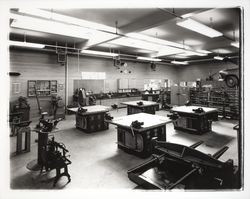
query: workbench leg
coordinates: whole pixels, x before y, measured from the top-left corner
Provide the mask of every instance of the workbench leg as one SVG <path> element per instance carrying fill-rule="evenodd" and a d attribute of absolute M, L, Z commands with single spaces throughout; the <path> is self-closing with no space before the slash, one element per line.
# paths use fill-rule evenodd
<path fill-rule="evenodd" d="M 17 140 L 16 147 L 16 152 L 17 154 L 21 153 L 22 149 L 22 132 L 19 128 L 17 131 L 17 138 L 16 142 Z"/>
<path fill-rule="evenodd" d="M 30 144 L 31 146 L 30 142 L 31 138 L 31 133 L 30 128 L 29 126 L 26 130 L 25 135 L 25 150 L 26 152 L 30 152 Z"/>
<path fill-rule="evenodd" d="M 45 146 L 46 148 L 48 141 L 48 133 L 40 133 L 42 132 L 38 133 L 38 162 L 37 160 L 38 165 L 40 165 L 44 162 L 42 162 L 42 158 L 41 155 L 42 157 L 42 152 L 44 149 Z"/>

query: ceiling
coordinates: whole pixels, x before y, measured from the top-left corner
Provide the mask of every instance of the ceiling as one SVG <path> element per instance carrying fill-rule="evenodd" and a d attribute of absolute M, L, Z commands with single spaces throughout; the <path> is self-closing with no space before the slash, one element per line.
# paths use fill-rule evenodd
<path fill-rule="evenodd" d="M 131 57 L 141 56 L 148 57 L 157 57 L 167 63 L 172 60 L 195 62 L 212 59 L 217 55 L 234 58 L 239 56 L 239 49 L 230 45 L 232 41 L 240 41 L 240 8 L 234 8 L 154 8 L 140 9 L 137 8 L 133 9 L 53 9 L 41 10 L 52 14 L 59 14 L 72 17 L 90 22 L 94 22 L 100 24 L 105 25 L 105 28 L 97 28 L 86 25 L 90 31 L 86 33 L 80 34 L 80 31 L 74 33 L 73 26 L 67 22 L 63 21 L 57 20 L 49 16 L 37 16 L 33 13 L 24 12 L 18 9 L 11 10 L 11 13 L 16 14 L 17 18 L 11 16 L 10 25 L 10 40 L 24 41 L 36 43 L 47 44 L 47 48 L 56 45 L 80 49 L 85 49 L 119 53 L 122 57 L 128 55 Z M 179 26 L 176 23 L 187 17 L 210 27 L 222 33 L 222 36 L 211 38 L 201 34 Z M 139 45 L 144 41 L 144 36 L 155 39 L 159 39 L 158 44 L 166 42 L 173 42 L 179 45 L 177 48 L 172 48 L 170 43 L 169 50 L 164 48 L 164 53 L 159 53 L 154 41 L 150 41 L 147 45 Z M 43 21 L 46 22 L 56 21 L 66 27 L 65 31 L 58 32 L 55 27 L 42 29 Z M 183 56 L 183 52 L 177 51 L 184 48 L 192 51 L 203 50 L 212 52 L 201 56 L 194 55 L 190 56 Z M 28 25 L 22 22 L 24 16 L 31 19 L 39 20 L 38 23 L 30 21 Z M 136 33 L 137 37 L 130 37 L 131 33 Z"/>

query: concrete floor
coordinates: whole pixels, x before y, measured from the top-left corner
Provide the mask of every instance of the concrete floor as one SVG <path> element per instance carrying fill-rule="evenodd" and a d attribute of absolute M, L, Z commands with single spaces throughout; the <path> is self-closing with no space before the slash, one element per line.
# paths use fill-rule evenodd
<path fill-rule="evenodd" d="M 60 131 L 54 134 L 56 141 L 63 142 L 66 146 L 70 153 L 70 159 L 72 163 L 69 167 L 69 171 L 72 181 L 67 185 L 67 177 L 62 177 L 57 184 L 55 188 L 52 187 L 55 171 L 41 173 L 28 170 L 25 165 L 37 157 L 37 144 L 35 141 L 37 134 L 32 131 L 31 142 L 31 152 L 25 153 L 18 155 L 14 155 L 16 141 L 16 137 L 10 137 L 10 149 L 11 153 L 10 162 L 10 167 L 11 189 L 100 189 L 124 189 L 129 190 L 133 189 L 137 186 L 127 178 L 127 170 L 147 160 L 126 153 L 121 150 L 117 149 L 117 136 L 115 126 L 110 125 L 108 130 L 89 134 L 87 134 L 75 128 L 75 115 L 67 115 L 65 120 L 61 121 L 58 125 Z M 167 141 L 186 145 L 190 145 L 202 139 L 205 143 L 196 149 L 203 152 L 212 154 L 225 145 L 229 146 L 229 150 L 219 159 L 225 161 L 232 158 L 237 166 L 237 132 L 232 128 L 238 121 L 228 120 L 220 120 L 213 123 L 212 132 L 206 133 L 202 135 L 194 135 L 174 130 L 173 124 L 167 124 Z M 119 116 L 126 115 L 126 109 L 110 111 L 111 115 L 115 117 Z M 167 111 L 157 111 L 156 114 L 166 116 Z M 37 122 L 33 121 L 30 128 L 33 128 Z"/>

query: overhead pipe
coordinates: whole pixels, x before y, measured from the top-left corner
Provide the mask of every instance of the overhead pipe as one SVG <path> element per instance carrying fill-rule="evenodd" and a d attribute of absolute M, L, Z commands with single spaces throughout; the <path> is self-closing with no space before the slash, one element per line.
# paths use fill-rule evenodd
<path fill-rule="evenodd" d="M 66 46 L 62 46 L 47 44 L 43 44 L 47 47 L 58 49 L 58 48 L 67 49 L 67 53 L 68 54 L 77 54 L 77 51 L 80 51 L 81 49 L 73 47 Z M 123 56 L 122 59 L 124 60 L 133 61 L 137 62 L 148 63 L 148 61 L 140 60 L 137 59 L 137 56 L 128 54 L 120 54 L 118 55 Z M 188 63 L 194 63 L 198 62 L 211 61 L 215 59 L 211 58 L 208 58 L 206 59 L 201 59 L 189 60 Z M 162 59 L 162 61 L 160 62 L 153 62 L 156 63 L 166 65 L 173 65 L 175 64 L 171 64 L 172 59 Z M 86 56 L 94 57 L 109 58 L 113 59 L 113 57 L 108 57 L 100 55 L 93 55 L 89 54 Z M 44 49 L 35 49 L 38 51 L 57 52 L 55 50 L 43 48 Z M 239 56 L 233 56 L 229 58 L 239 58 Z M 26 48 L 24 47 L 16 46 L 14 47 L 17 48 Z M 76 52 L 68 51 L 68 50 L 72 50 Z M 82 55 L 81 53 L 80 55 Z"/>

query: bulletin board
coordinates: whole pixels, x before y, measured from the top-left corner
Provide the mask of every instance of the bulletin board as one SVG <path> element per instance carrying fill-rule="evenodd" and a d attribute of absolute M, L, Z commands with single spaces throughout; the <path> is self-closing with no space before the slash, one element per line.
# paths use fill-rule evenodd
<path fill-rule="evenodd" d="M 106 79 L 105 82 L 105 92 L 117 92 L 117 88 L 118 90 L 117 85 L 117 79 Z"/>
<path fill-rule="evenodd" d="M 28 93 L 27 91 L 28 97 L 32 97 L 36 96 L 36 93 L 37 93 L 38 96 L 51 96 L 51 94 L 56 94 L 57 92 L 57 80 L 28 80 Z M 35 91 L 36 88 L 36 92 Z"/>
<path fill-rule="evenodd" d="M 74 90 L 74 91 L 78 88 L 85 88 L 86 91 L 92 91 L 93 93 L 97 93 L 104 92 L 104 80 L 93 80 L 95 79 L 87 80 L 83 80 L 79 79 L 81 80 L 73 80 Z"/>

